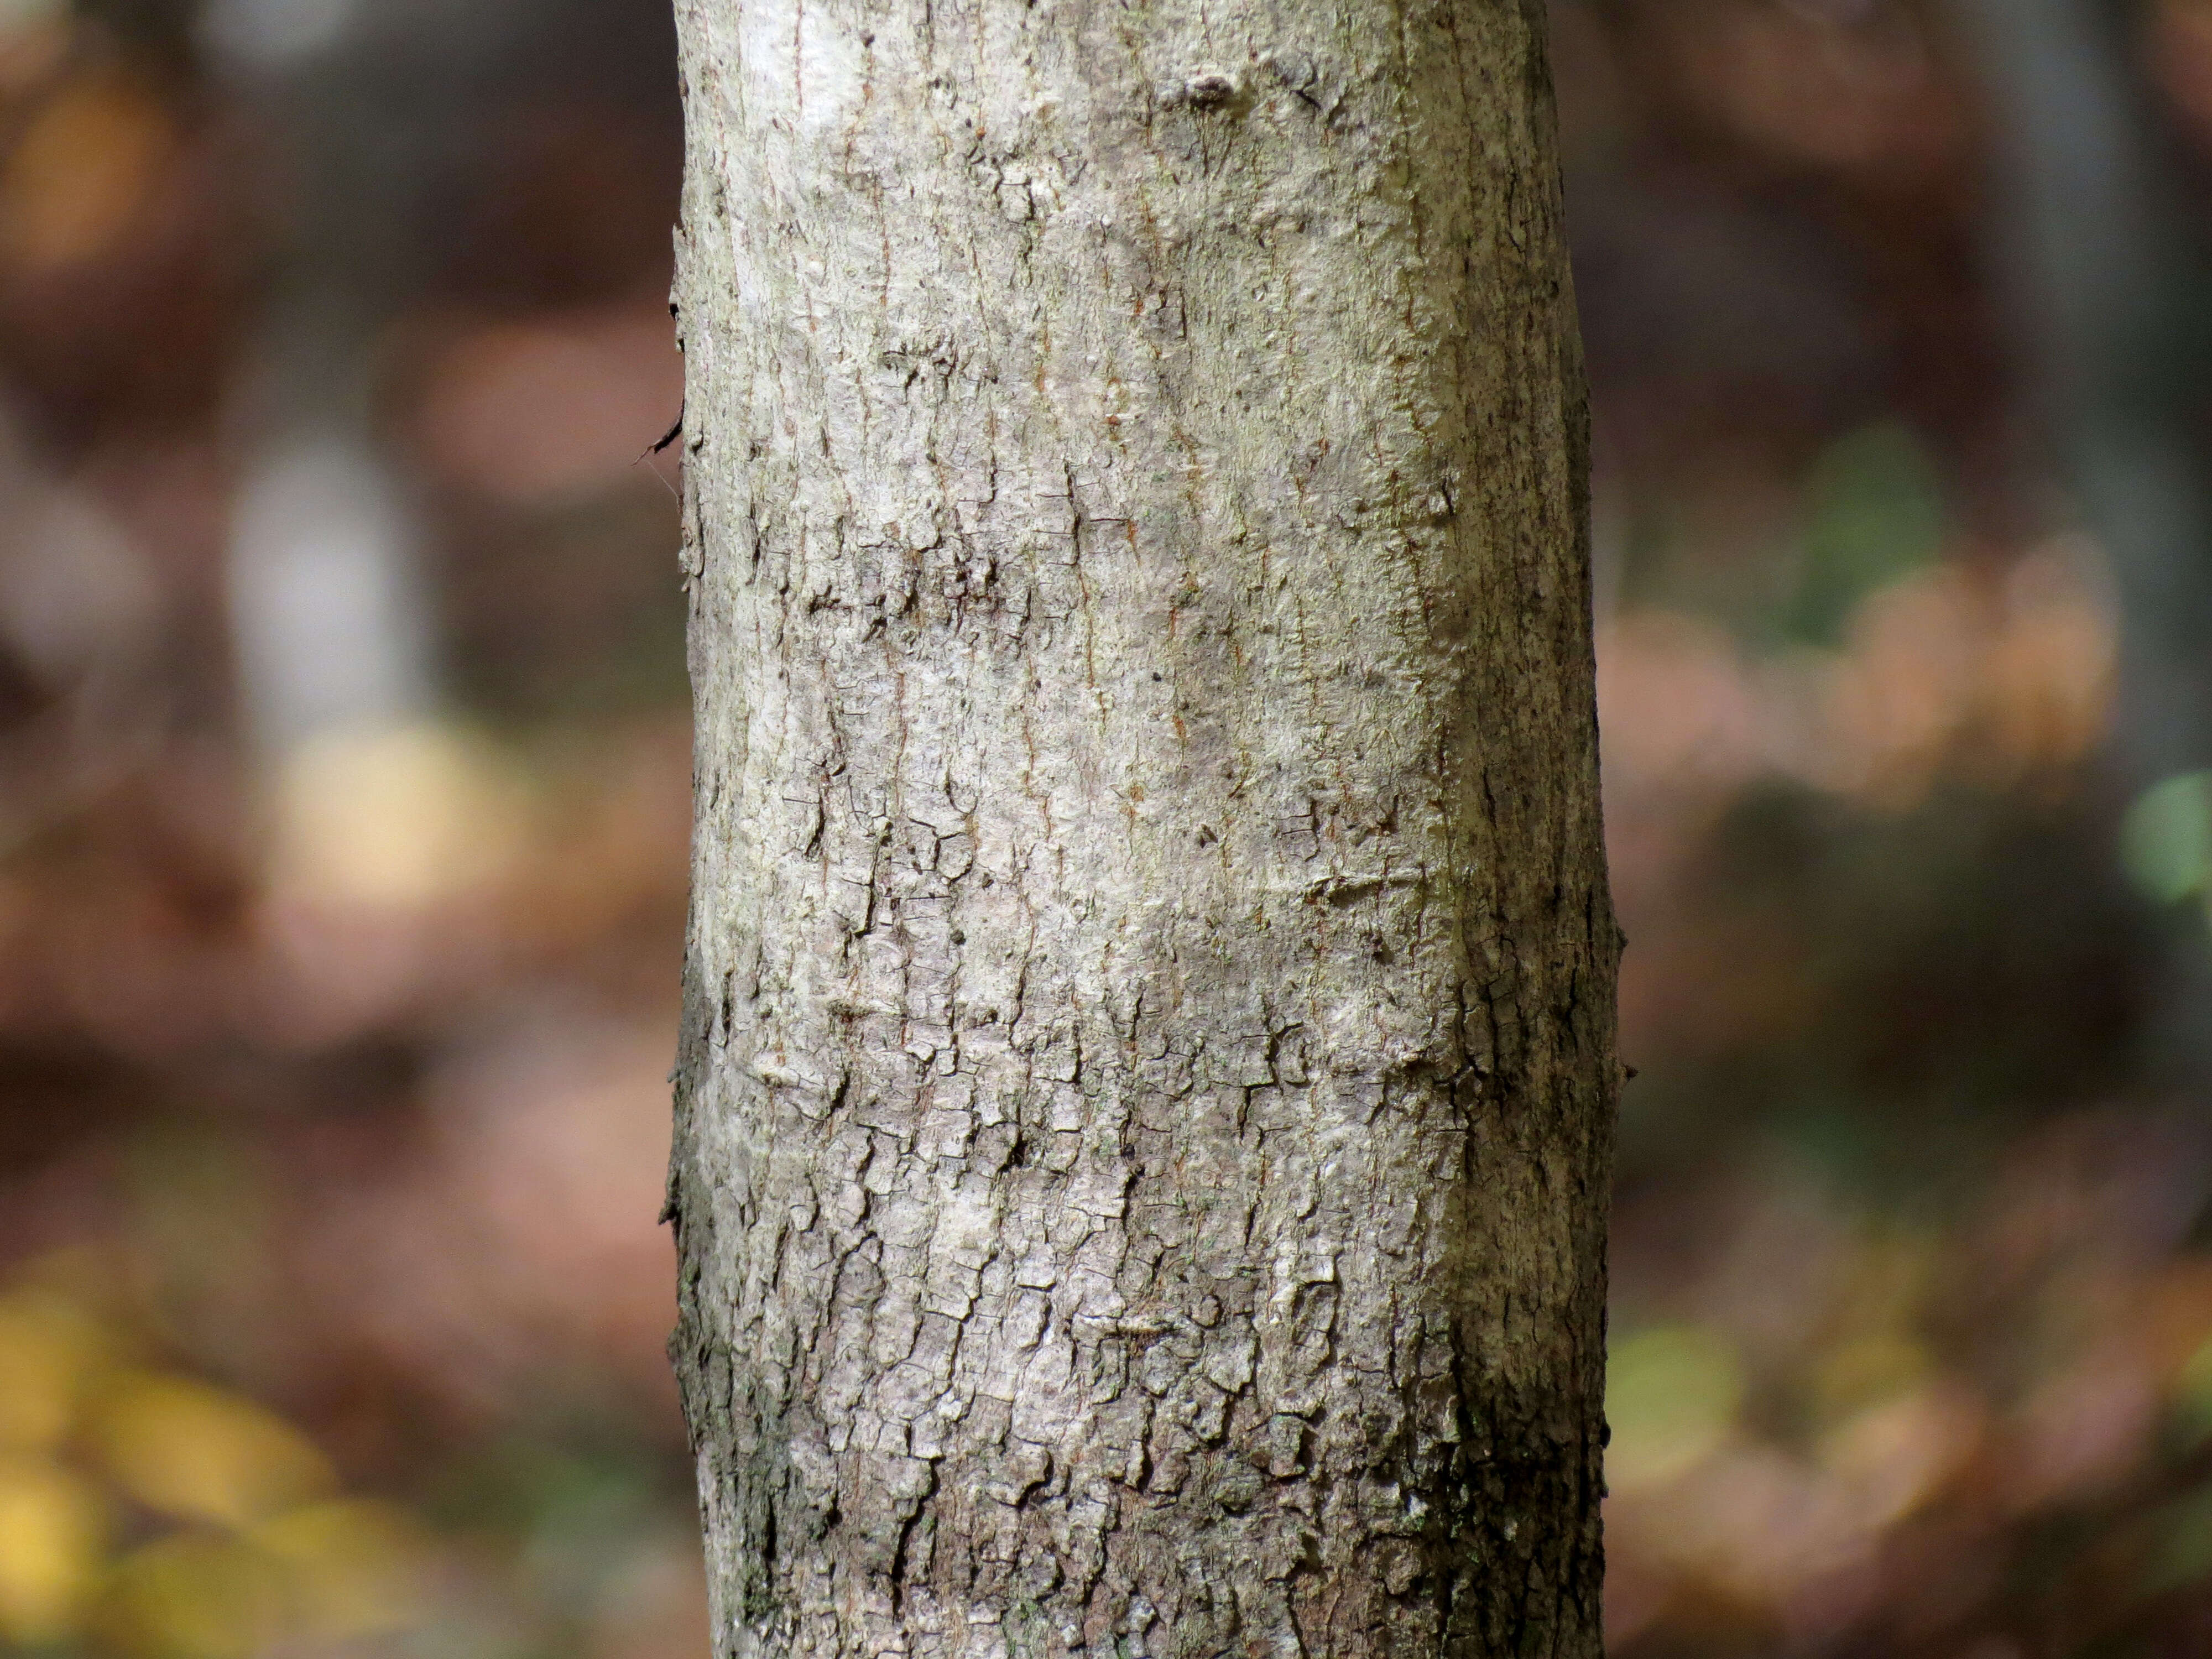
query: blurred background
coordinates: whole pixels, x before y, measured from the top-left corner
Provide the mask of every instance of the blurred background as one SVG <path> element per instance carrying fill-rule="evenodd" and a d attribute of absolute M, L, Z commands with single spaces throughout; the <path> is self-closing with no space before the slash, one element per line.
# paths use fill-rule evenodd
<path fill-rule="evenodd" d="M 682 1431 L 660 1348 L 672 1301 L 659 1208 L 685 871 L 689 777 L 672 452 L 649 454 L 681 401 L 665 301 L 680 141 L 662 0 L 0 0 L 0 1650 L 62 1659 L 453 1655 L 479 1659 L 702 1659 L 703 1597 Z M 1554 11 L 1576 258 L 1596 398 L 1601 690 L 1629 1060 L 1616 1237 L 1609 1628 L 1623 1659 L 1808 1655 L 2096 1659 L 2212 1654 L 2212 0 L 1558 0 Z"/>

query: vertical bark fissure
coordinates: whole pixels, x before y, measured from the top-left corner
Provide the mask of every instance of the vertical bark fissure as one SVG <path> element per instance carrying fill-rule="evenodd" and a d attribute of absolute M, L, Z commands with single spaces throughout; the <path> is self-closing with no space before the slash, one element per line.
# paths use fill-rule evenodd
<path fill-rule="evenodd" d="M 691 654 L 698 717 L 695 884 L 671 1199 L 683 1263 L 675 1354 L 697 1460 L 721 1655 L 1597 1655 L 1604 1210 L 1613 1110 L 1613 927 L 1599 837 L 1585 549 L 1587 437 L 1552 147 L 1540 8 L 1530 0 L 679 0 L 689 154 L 677 297 L 687 358 Z"/>

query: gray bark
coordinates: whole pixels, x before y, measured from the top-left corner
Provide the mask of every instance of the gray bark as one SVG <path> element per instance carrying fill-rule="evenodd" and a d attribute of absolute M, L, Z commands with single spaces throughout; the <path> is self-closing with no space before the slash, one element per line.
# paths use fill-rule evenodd
<path fill-rule="evenodd" d="M 688 573 L 697 720 L 695 883 L 671 1198 L 683 1265 L 676 1358 L 696 1450 L 720 1655 L 1597 1655 L 1604 1230 L 1613 1103 L 1614 931 L 1601 862 L 1588 605 L 1585 407 L 1562 240 L 1540 6 L 1533 0 L 678 0 L 690 147 L 677 293 L 688 365 Z"/>

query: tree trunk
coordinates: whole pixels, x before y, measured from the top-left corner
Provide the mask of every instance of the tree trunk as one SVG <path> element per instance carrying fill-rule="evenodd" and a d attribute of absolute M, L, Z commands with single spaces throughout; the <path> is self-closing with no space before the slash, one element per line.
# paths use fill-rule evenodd
<path fill-rule="evenodd" d="M 679 0 L 690 148 L 677 295 L 688 360 L 689 544 L 697 736 L 695 884 L 671 1199 L 683 1263 L 676 1356 L 697 1455 L 721 1656 L 1598 1655 L 1604 1223 L 1613 1107 L 1614 933 L 1601 852 L 1586 566 L 1586 428 L 1537 0 Z"/>

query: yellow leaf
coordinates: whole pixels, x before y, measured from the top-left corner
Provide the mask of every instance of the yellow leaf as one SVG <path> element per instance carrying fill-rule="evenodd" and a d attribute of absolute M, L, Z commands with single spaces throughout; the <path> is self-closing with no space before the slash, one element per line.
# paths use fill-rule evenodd
<path fill-rule="evenodd" d="M 96 258 L 118 241 L 178 146 L 167 113 L 147 90 L 126 76 L 96 72 L 69 82 L 46 100 L 15 141 L 0 172 L 0 252 L 18 264 L 42 271 L 61 269 Z"/>
<path fill-rule="evenodd" d="M 189 1379 L 142 1373 L 123 1378 L 103 1392 L 96 1407 L 94 1443 L 119 1485 L 149 1506 L 168 1514 L 243 1527 L 329 1491 L 334 1480 L 328 1462 L 302 1435 L 268 1411 L 242 1397 Z"/>
<path fill-rule="evenodd" d="M 372 1501 L 333 1501 L 289 1511 L 255 1529 L 251 1540 L 285 1568 L 290 1582 L 292 1608 L 304 1634 L 339 1641 L 399 1628 L 411 1623 L 422 1613 L 428 1548 L 422 1532 L 402 1510 Z"/>
<path fill-rule="evenodd" d="M 83 1383 L 106 1356 L 106 1340 L 94 1322 L 76 1305 L 60 1297 L 37 1291 L 19 1291 L 0 1299 L 0 1448 L 40 1449 L 57 1444 L 72 1427 Z"/>
<path fill-rule="evenodd" d="M 58 1642 L 73 1632 L 100 1567 L 106 1529 L 105 1510 L 97 1493 L 82 1479 L 42 1458 L 0 1462 L 0 1637 L 26 1647 Z"/>
<path fill-rule="evenodd" d="M 283 1632 L 284 1588 L 279 1566 L 263 1553 L 240 1540 L 205 1532 L 172 1534 L 136 1552 L 118 1565 L 107 1586 L 98 1619 L 101 1636 L 125 1652 L 150 1659 L 246 1659 L 265 1650 Z"/>

